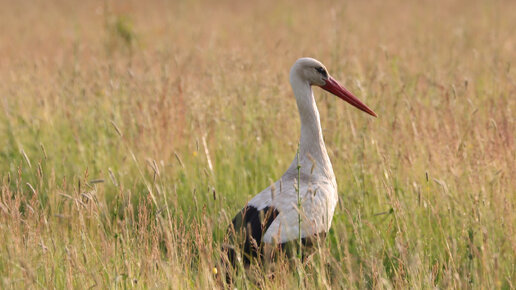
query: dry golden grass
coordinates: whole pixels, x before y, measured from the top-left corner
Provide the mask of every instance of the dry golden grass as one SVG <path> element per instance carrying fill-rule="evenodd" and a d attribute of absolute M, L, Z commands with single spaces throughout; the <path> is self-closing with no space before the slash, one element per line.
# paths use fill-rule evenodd
<path fill-rule="evenodd" d="M 0 284 L 2 288 L 118 288 L 220 288 L 220 275 L 212 272 L 218 262 L 225 229 L 233 214 L 252 196 L 280 176 L 295 155 L 299 122 L 288 79 L 289 66 L 300 56 L 313 56 L 326 64 L 332 74 L 379 114 L 375 120 L 316 89 L 326 142 L 338 179 L 340 199 L 329 237 L 305 263 L 278 261 L 275 272 L 257 267 L 235 276 L 237 288 L 441 288 L 514 289 L 516 285 L 516 72 L 515 1 L 282 1 L 261 1 L 255 4 L 226 1 L 22 1 L 2 1 L 0 13 L 0 169 Z"/>

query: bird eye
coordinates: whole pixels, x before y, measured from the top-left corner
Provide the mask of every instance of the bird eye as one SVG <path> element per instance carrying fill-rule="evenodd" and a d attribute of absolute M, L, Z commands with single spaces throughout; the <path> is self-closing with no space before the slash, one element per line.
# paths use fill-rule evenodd
<path fill-rule="evenodd" d="M 322 67 L 316 67 L 315 69 L 325 77 L 327 77 L 327 73 L 325 69 Z"/>

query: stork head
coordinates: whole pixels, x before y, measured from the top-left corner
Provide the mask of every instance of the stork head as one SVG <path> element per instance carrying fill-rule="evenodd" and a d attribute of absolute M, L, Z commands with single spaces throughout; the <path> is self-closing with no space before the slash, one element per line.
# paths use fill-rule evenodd
<path fill-rule="evenodd" d="M 294 75 L 307 82 L 311 85 L 316 85 L 340 98 L 361 110 L 377 118 L 377 114 L 364 104 L 356 97 L 333 78 L 332 78 L 323 64 L 317 60 L 312 58 L 301 58 L 296 61 L 291 70 L 291 77 Z"/>

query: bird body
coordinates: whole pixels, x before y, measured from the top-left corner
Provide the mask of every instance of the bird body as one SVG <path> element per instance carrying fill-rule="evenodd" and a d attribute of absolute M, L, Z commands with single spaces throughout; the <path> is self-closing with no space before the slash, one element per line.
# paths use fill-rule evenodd
<path fill-rule="evenodd" d="M 320 122 L 320 118 L 311 86 L 316 85 L 334 94 L 362 110 L 376 117 L 376 114 L 328 75 L 326 68 L 317 60 L 310 58 L 301 58 L 296 61 L 290 72 L 290 82 L 296 99 L 301 121 L 301 131 L 298 153 L 287 170 L 279 180 L 252 198 L 242 210 L 236 215 L 230 228 L 235 233 L 243 233 L 243 239 L 240 243 L 244 258 L 244 263 L 249 263 L 251 257 L 256 257 L 260 255 L 260 249 L 263 244 L 283 244 L 301 237 L 302 239 L 324 234 L 329 230 L 338 199 L 337 183 L 324 141 Z M 234 264 L 235 254 L 232 248 L 228 254 L 230 261 Z"/>

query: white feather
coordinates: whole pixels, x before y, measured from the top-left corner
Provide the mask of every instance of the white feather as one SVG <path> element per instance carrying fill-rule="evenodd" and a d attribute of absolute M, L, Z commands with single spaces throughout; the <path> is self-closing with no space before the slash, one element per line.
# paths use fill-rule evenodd
<path fill-rule="evenodd" d="M 318 61 L 308 58 L 302 58 L 295 63 L 290 72 L 290 81 L 296 98 L 301 120 L 301 130 L 299 154 L 300 174 L 300 185 L 301 209 L 297 208 L 298 198 L 296 189 L 298 173 L 296 157 L 281 179 L 276 182 L 273 187 L 269 187 L 261 192 L 248 203 L 259 210 L 269 206 L 276 208 L 279 213 L 266 232 L 263 238 L 264 243 L 282 243 L 299 238 L 299 229 L 302 238 L 325 232 L 329 230 L 338 199 L 337 188 L 334 172 L 325 147 L 320 122 L 319 114 L 311 88 L 312 80 L 306 67 L 323 66 Z M 301 230 L 298 224 L 301 217 Z"/>

